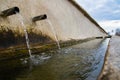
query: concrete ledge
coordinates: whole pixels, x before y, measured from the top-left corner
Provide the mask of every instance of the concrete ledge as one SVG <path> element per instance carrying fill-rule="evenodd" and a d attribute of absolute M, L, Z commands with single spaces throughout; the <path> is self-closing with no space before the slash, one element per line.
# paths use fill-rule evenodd
<path fill-rule="evenodd" d="M 11 59 L 18 58 L 26 56 L 30 56 L 28 55 L 28 51 L 26 47 L 27 46 L 15 46 L 5 49 L 0 50 L 0 61 L 3 60 Z M 31 45 L 32 49 L 31 47 L 32 54 L 35 54 L 44 52 L 55 49 L 59 49 L 58 48 L 56 43 L 48 43 L 50 44 L 45 44 L 43 45 L 39 44 Z M 60 44 L 61 47 L 65 47 L 73 45 L 80 43 L 86 42 L 92 40 L 96 38 L 86 38 L 88 39 L 78 40 L 74 40 L 74 39 L 67 41 L 61 41 Z"/>
<path fill-rule="evenodd" d="M 101 36 L 95 38 L 97 39 L 99 39 L 104 38 L 102 39 L 107 38 L 111 38 L 111 36 L 109 35 L 107 36 Z"/>
<path fill-rule="evenodd" d="M 113 36 L 111 40 L 110 41 L 106 56 L 103 69 L 100 75 L 98 80 L 120 80 L 120 37 L 118 36 Z"/>

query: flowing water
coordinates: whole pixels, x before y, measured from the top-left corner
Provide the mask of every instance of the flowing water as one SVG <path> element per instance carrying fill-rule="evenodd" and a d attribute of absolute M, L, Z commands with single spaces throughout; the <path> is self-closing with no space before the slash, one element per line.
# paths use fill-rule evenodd
<path fill-rule="evenodd" d="M 58 48 L 59 50 L 60 48 L 59 40 L 58 40 L 56 32 L 50 20 L 48 19 L 46 20 L 50 26 L 51 29 L 55 38 Z"/>
<path fill-rule="evenodd" d="M 0 64 L 0 80 L 96 80 L 102 68 L 104 60 L 105 53 L 108 45 L 108 39 L 105 40 L 101 39 L 95 39 L 97 40 L 92 40 L 87 42 L 71 46 L 59 49 L 60 50 L 53 50 L 39 54 L 40 55 L 34 55 L 35 58 L 37 58 L 34 62 L 28 61 L 28 58 L 25 58 L 8 61 L 1 61 Z"/>
<path fill-rule="evenodd" d="M 28 50 L 30 58 L 32 57 L 30 47 L 28 35 L 26 27 L 23 21 L 24 21 L 22 16 L 18 13 L 17 13 L 19 21 L 20 21 L 22 28 L 23 26 L 25 36 L 26 42 L 26 43 Z"/>

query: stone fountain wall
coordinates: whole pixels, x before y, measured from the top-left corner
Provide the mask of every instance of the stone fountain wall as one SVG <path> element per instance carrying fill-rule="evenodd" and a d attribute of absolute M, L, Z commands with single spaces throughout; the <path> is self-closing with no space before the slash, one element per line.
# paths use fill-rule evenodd
<path fill-rule="evenodd" d="M 42 37 L 46 37 L 46 36 L 48 37 L 42 40 L 48 39 L 47 40 L 51 39 L 55 40 L 53 33 L 48 22 L 48 20 L 51 22 L 55 30 L 58 40 L 62 40 L 64 41 L 72 39 L 84 39 L 92 37 L 105 36 L 106 36 L 106 33 L 99 28 L 86 17 L 82 12 L 77 9 L 75 5 L 74 5 L 68 0 L 0 0 L 0 11 L 2 11 L 12 7 L 17 6 L 20 8 L 20 13 L 23 17 L 25 26 L 27 27 L 29 33 L 31 32 L 39 36 L 40 35 L 45 35 Z M 21 26 L 18 15 L 13 15 L 6 18 L 7 19 L 0 18 L 0 27 L 1 25 L 3 29 L 1 29 L 1 31 L 5 30 L 9 30 L 9 29 L 13 31 L 15 33 L 11 33 L 16 35 L 13 36 L 17 36 L 18 34 L 24 36 L 23 28 Z M 32 22 L 32 18 L 36 16 L 40 15 L 43 14 L 47 14 L 48 18 L 47 20 L 37 21 L 39 22 L 34 23 Z M 36 37 L 30 37 L 32 38 L 31 41 L 33 40 L 37 41 L 35 39 Z M 39 40 L 42 38 L 37 37 Z M 18 38 L 18 42 L 20 41 Z M 21 40 L 23 39 L 22 37 Z M 32 36 L 32 34 L 30 35 Z M 16 40 L 15 38 L 14 40 Z M 2 43 L 1 41 L 0 43 Z M 24 43 L 24 40 L 23 41 Z"/>

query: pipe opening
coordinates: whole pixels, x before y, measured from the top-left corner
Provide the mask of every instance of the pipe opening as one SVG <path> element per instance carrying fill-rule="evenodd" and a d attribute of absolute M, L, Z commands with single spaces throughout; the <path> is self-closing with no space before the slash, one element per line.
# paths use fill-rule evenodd
<path fill-rule="evenodd" d="M 10 8 L 1 12 L 0 11 L 0 16 L 3 17 L 7 17 L 15 14 L 20 12 L 19 8 L 17 7 L 13 7 L 11 8 Z"/>
<path fill-rule="evenodd" d="M 45 14 L 37 16 L 36 16 L 32 18 L 32 21 L 35 22 L 41 20 L 47 19 L 47 15 Z"/>
<path fill-rule="evenodd" d="M 19 11 L 20 11 L 18 7 L 14 7 L 15 12 L 19 13 Z"/>

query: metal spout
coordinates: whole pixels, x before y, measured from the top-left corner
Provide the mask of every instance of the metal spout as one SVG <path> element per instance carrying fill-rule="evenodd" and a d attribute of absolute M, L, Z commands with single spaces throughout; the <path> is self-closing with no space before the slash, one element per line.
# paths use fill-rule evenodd
<path fill-rule="evenodd" d="M 13 15 L 17 13 L 19 13 L 19 8 L 17 7 L 14 7 L 10 8 L 1 12 L 0 11 L 0 16 L 3 17 L 5 17 Z"/>
<path fill-rule="evenodd" d="M 47 15 L 45 14 L 42 15 L 33 17 L 32 20 L 34 22 L 41 20 L 47 19 Z"/>

